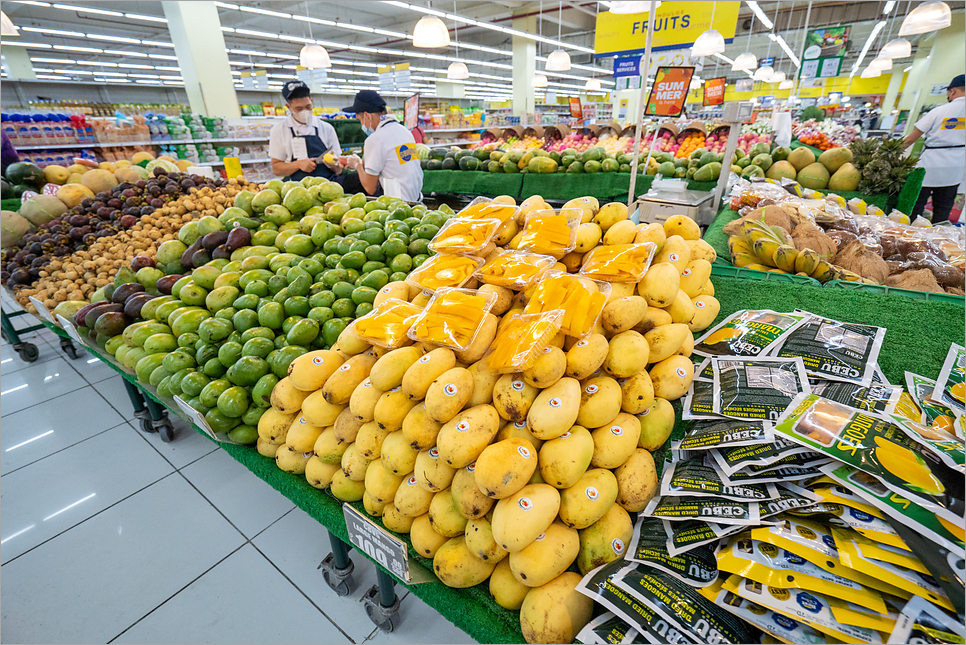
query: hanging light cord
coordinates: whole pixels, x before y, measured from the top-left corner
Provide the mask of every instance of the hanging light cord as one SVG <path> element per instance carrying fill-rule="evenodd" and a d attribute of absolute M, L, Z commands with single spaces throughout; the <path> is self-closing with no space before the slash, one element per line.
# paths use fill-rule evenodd
<path fill-rule="evenodd" d="M 314 37 L 312 33 L 311 21 L 307 20 L 308 27 L 310 36 L 310 39 L 314 41 Z M 310 18 L 309 14 L 308 3 L 306 0 L 305 5 L 305 12 L 306 18 Z"/>
<path fill-rule="evenodd" d="M 454 21 L 454 32 L 456 44 L 456 56 L 459 57 L 459 51 L 458 28 L 458 21 Z M 457 9 L 456 0 L 454 0 L 454 14 L 456 14 Z"/>

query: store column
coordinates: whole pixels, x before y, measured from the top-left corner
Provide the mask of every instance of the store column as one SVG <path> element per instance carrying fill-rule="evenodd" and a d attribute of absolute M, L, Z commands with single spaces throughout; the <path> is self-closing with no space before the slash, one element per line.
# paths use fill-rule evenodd
<path fill-rule="evenodd" d="M 240 110 L 235 91 L 217 9 L 214 2 L 174 0 L 162 2 L 170 33 L 192 111 L 209 117 L 240 118 Z"/>
<path fill-rule="evenodd" d="M 533 85 L 533 77 L 536 71 L 536 44 L 534 40 L 521 36 L 513 35 L 512 45 L 513 49 L 513 115 L 525 118 L 526 114 L 535 112 L 535 95 Z M 528 33 L 535 33 L 537 16 L 527 16 L 513 19 L 512 25 L 514 29 Z"/>
<path fill-rule="evenodd" d="M 16 46 L 8 46 L 3 49 L 3 66 L 10 79 L 25 80 L 36 80 L 36 75 L 32 66 L 27 48 Z"/>
<path fill-rule="evenodd" d="M 896 111 L 895 103 L 905 74 L 902 70 L 903 66 L 895 62 L 891 71 L 890 82 L 885 95 L 882 105 L 882 115 L 883 119 L 889 115 Z"/>

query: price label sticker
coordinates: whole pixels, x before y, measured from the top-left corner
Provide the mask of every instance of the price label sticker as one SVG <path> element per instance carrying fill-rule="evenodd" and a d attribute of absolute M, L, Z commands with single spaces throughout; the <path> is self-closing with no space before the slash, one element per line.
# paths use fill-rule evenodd
<path fill-rule="evenodd" d="M 59 323 L 53 316 L 44 304 L 33 296 L 29 296 L 30 303 L 33 304 L 41 318 L 59 325 Z"/>
<path fill-rule="evenodd" d="M 199 427 L 215 441 L 222 441 L 209 425 L 202 415 L 179 396 L 175 395 L 174 400 L 191 420 L 193 424 Z"/>
<path fill-rule="evenodd" d="M 63 317 L 64 316 L 57 315 L 57 320 L 60 326 L 66 331 L 73 341 L 75 341 L 83 347 L 90 347 L 92 343 L 87 339 L 83 338 L 72 323 L 72 322 Z"/>
<path fill-rule="evenodd" d="M 404 583 L 409 583 L 411 580 L 407 546 L 403 541 L 381 528 L 348 504 L 344 504 L 343 509 L 350 542 L 374 560 L 391 574 Z"/>

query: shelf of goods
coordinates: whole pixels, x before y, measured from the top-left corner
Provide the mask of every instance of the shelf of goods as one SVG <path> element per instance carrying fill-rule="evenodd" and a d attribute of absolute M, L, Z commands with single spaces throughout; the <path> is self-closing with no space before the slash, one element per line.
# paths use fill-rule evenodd
<path fill-rule="evenodd" d="M 600 565 L 643 557 L 631 539 L 634 520 L 651 516 L 671 443 L 694 429 L 682 414 L 702 357 L 692 352 L 706 330 L 726 346 L 735 336 L 712 329 L 730 315 L 744 310 L 795 311 L 882 327 L 873 361 L 890 382 L 903 382 L 906 370 L 932 378 L 943 371 L 948 349 L 965 335 L 961 306 L 931 300 L 904 307 L 887 295 L 715 275 L 715 252 L 694 221 L 682 215 L 651 225 L 634 225 L 625 206 L 584 196 L 567 204 L 574 217 L 550 209 L 543 198 L 476 200 L 458 213 L 383 197 L 371 201 L 320 178 L 260 184 L 189 177 L 158 163 L 143 186 L 109 186 L 103 193 L 131 200 L 118 229 L 99 227 L 115 217 L 83 199 L 54 211 L 53 195 L 4 218 L 4 280 L 21 304 L 36 313 L 31 297 L 69 322 L 65 330 L 46 320 L 55 333 L 75 339 L 170 413 L 184 416 L 173 395 L 187 400 L 196 431 L 215 432 L 220 447 L 317 520 L 337 539 L 348 542 L 343 503 L 398 537 L 427 581 L 408 589 L 479 642 L 572 642 L 591 615 L 593 602 L 573 591 L 580 576 Z M 935 563 L 917 543 L 905 560 L 936 576 Z M 86 225 L 106 232 L 102 237 L 71 234 Z M 961 610 L 962 589 L 948 594 Z"/>
<path fill-rule="evenodd" d="M 84 143 L 66 144 L 53 143 L 45 145 L 27 146 L 18 146 L 17 151 L 52 150 L 92 148 L 100 148 L 123 147 L 139 145 L 157 145 L 180 144 L 209 143 L 242 143 L 268 140 L 268 137 L 247 137 L 245 138 L 223 138 L 166 140 L 158 139 L 141 141 Z"/>

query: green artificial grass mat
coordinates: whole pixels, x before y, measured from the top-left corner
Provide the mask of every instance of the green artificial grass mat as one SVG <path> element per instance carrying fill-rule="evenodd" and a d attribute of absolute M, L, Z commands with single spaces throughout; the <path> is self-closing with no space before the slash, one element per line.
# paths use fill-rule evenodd
<path fill-rule="evenodd" d="M 429 171 L 424 170 L 422 191 L 425 196 L 431 193 L 446 194 L 467 194 L 494 197 L 501 195 L 510 195 L 516 199 L 520 195 L 524 174 L 493 173 L 477 171 L 444 170 Z"/>
<path fill-rule="evenodd" d="M 739 218 L 738 212 L 731 209 L 725 201 L 716 216 L 708 226 L 703 236 L 704 240 L 715 249 L 717 256 L 715 263 L 727 265 L 731 265 L 731 258 L 728 246 L 728 236 L 723 232 L 723 228 L 732 221 Z"/>
<path fill-rule="evenodd" d="M 13 198 L 0 201 L 0 209 L 10 211 L 19 212 L 19 208 L 21 207 L 22 201 L 20 198 Z"/>

